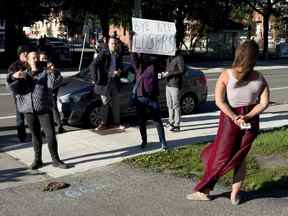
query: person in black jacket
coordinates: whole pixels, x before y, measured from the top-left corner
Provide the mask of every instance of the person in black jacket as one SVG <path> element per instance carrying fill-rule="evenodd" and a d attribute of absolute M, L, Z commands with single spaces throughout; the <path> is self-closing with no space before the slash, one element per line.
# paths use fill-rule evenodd
<path fill-rule="evenodd" d="M 183 73 L 184 73 L 184 61 L 182 56 L 180 55 L 174 55 L 176 56 L 172 56 L 168 57 L 167 61 L 166 72 L 163 73 L 163 77 L 166 77 L 166 98 L 169 115 L 169 130 L 175 132 L 181 131 L 180 130 L 180 109 L 181 111 L 180 103 L 179 94 L 181 86 Z"/>
<path fill-rule="evenodd" d="M 61 117 L 60 113 L 57 106 L 57 95 L 59 88 L 59 87 L 61 84 L 60 82 L 59 85 L 55 86 L 54 90 L 53 91 L 53 115 L 55 122 L 57 126 L 57 130 L 58 134 L 64 133 L 65 131 Z M 44 69 L 53 70 L 55 70 L 55 68 L 54 64 L 48 61 L 48 56 L 46 52 L 42 51 L 40 51 L 39 54 L 39 60 L 41 64 L 40 66 Z"/>
<path fill-rule="evenodd" d="M 29 47 L 27 46 L 20 46 L 17 51 L 18 56 L 18 60 L 10 65 L 8 69 L 7 80 L 7 82 L 10 82 L 12 80 L 12 76 L 15 72 L 22 71 L 26 70 L 27 66 L 27 56 L 29 51 Z M 20 142 L 25 142 L 27 137 L 27 135 L 25 127 L 25 121 L 24 114 L 20 112 L 19 111 L 16 104 L 16 99 L 14 94 L 13 93 L 14 102 L 15 100 L 16 110 L 16 120 L 17 136 Z"/>
<path fill-rule="evenodd" d="M 27 120 L 27 123 L 32 135 L 32 142 L 35 154 L 34 161 L 31 166 L 31 169 L 37 169 L 43 167 L 42 156 L 42 142 L 41 127 L 43 128 L 48 142 L 48 146 L 52 159 L 52 164 L 53 166 L 65 169 L 70 168 L 60 160 L 58 153 L 58 146 L 56 137 L 52 110 L 53 108 L 53 89 L 62 79 L 61 74 L 54 70 L 41 69 L 39 66 L 38 53 L 34 52 L 30 52 L 27 57 L 28 69 L 24 71 L 18 71 L 11 75 L 11 79 L 8 83 L 16 98 L 17 106 L 20 112 L 24 113 Z"/>
<path fill-rule="evenodd" d="M 120 81 L 120 76 L 123 69 L 122 58 L 117 52 L 117 39 L 110 37 L 108 41 L 108 49 L 102 49 L 101 51 L 93 61 L 89 67 L 92 78 L 95 83 L 95 92 L 100 95 L 103 105 L 103 117 L 102 121 L 96 129 L 97 130 L 103 130 L 108 128 L 109 110 L 110 106 L 112 109 L 113 118 L 115 127 L 124 128 L 124 127 L 120 125 L 120 103 L 119 99 Z"/>

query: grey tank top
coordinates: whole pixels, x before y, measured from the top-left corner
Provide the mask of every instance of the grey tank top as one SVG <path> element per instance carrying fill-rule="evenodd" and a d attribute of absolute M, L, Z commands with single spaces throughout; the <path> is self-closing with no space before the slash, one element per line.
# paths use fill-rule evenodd
<path fill-rule="evenodd" d="M 228 83 L 226 87 L 226 95 L 228 102 L 231 107 L 240 107 L 255 104 L 258 102 L 261 91 L 263 88 L 264 83 L 264 79 L 262 75 L 260 74 L 259 74 L 257 79 L 250 81 L 244 81 L 241 85 L 237 85 L 238 80 L 234 77 L 232 70 L 228 70 L 228 77 L 229 75 Z"/>

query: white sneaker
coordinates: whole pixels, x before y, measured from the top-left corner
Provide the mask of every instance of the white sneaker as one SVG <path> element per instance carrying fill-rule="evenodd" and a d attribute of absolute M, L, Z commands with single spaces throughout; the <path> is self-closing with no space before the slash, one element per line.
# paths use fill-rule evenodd
<path fill-rule="evenodd" d="M 173 124 L 167 123 L 166 126 L 170 132 L 171 131 L 175 128 L 174 127 Z"/>
<path fill-rule="evenodd" d="M 124 130 L 126 127 L 122 125 L 120 125 L 116 127 L 117 129 Z"/>

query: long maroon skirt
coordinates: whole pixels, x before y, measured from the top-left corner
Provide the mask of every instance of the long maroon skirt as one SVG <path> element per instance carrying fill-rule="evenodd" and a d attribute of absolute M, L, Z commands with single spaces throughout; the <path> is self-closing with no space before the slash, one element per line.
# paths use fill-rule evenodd
<path fill-rule="evenodd" d="M 251 123 L 251 129 L 242 130 L 227 116 L 222 112 L 220 114 L 219 127 L 214 142 L 205 147 L 201 154 L 201 157 L 204 163 L 204 175 L 200 181 L 196 185 L 193 190 L 196 191 L 201 191 L 206 188 L 213 189 L 219 177 L 225 175 L 229 171 L 238 167 L 245 158 L 249 151 L 251 147 L 252 143 L 257 136 L 259 128 L 259 116 L 256 116 L 248 121 Z M 248 113 L 255 105 L 250 105 L 252 106 L 233 108 L 233 109 L 236 114 L 240 114 L 244 115 Z"/>

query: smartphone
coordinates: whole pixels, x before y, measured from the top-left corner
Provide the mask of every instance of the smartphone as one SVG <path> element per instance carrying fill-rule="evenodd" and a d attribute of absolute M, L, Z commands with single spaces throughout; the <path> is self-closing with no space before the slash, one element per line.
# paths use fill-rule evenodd
<path fill-rule="evenodd" d="M 244 123 L 240 125 L 240 128 L 243 129 L 251 129 L 251 124 L 249 123 Z"/>

